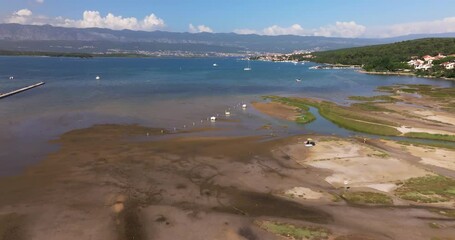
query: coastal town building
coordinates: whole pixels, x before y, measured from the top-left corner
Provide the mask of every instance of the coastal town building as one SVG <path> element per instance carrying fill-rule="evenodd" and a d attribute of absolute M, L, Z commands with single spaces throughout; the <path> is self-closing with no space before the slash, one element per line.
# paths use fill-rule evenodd
<path fill-rule="evenodd" d="M 445 62 L 440 65 L 442 66 L 446 69 L 448 70 L 455 69 L 455 62 Z"/>
<path fill-rule="evenodd" d="M 428 55 L 423 57 L 424 59 L 424 60 L 418 59 L 411 60 L 407 62 L 408 65 L 413 67 L 414 69 L 419 70 L 427 70 L 433 67 L 432 61 L 434 61 L 430 58 L 434 58 Z M 425 60 L 426 59 L 430 59 L 429 60 Z"/>
<path fill-rule="evenodd" d="M 422 57 L 424 61 L 428 62 L 431 61 L 435 60 L 436 58 L 432 56 L 428 55 L 426 55 Z"/>
<path fill-rule="evenodd" d="M 437 54 L 439 55 L 434 56 L 426 55 L 421 58 L 423 59 L 419 59 L 415 57 L 412 57 L 410 61 L 407 62 L 407 64 L 417 70 L 424 70 L 426 71 L 430 69 L 434 66 L 433 61 L 438 60 L 444 59 L 448 57 L 455 57 L 455 54 L 450 55 L 446 56 L 441 53 Z M 450 70 L 455 69 L 455 61 L 451 60 L 453 61 L 449 61 L 441 63 L 440 66 L 444 67 L 446 70 Z"/>
<path fill-rule="evenodd" d="M 438 53 L 438 55 L 434 57 L 434 60 L 440 60 L 441 59 L 446 58 L 446 56 L 440 53 Z"/>

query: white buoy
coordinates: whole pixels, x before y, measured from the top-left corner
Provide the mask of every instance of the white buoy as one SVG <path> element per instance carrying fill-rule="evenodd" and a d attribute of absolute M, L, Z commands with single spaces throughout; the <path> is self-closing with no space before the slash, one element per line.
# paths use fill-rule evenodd
<path fill-rule="evenodd" d="M 10 75 L 9 80 L 13 80 L 14 78 L 15 77 L 11 76 Z"/>
<path fill-rule="evenodd" d="M 217 67 L 218 66 L 215 62 L 213 65 L 213 67 Z"/>
<path fill-rule="evenodd" d="M 244 103 L 242 106 L 243 109 L 246 109 L 247 107 L 246 103 L 245 105 Z"/>
<path fill-rule="evenodd" d="M 96 76 L 95 80 L 96 78 L 96 80 L 100 80 L 100 76 Z"/>
<path fill-rule="evenodd" d="M 216 117 L 214 116 L 213 115 L 210 119 L 210 121 L 215 122 L 216 121 Z"/>

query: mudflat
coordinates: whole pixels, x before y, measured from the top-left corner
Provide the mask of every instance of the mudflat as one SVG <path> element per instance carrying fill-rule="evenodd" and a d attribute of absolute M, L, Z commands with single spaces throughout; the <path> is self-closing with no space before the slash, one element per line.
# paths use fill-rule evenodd
<path fill-rule="evenodd" d="M 298 108 L 275 102 L 254 102 L 253 101 L 252 106 L 262 113 L 275 117 L 286 120 L 295 121 L 298 115 Z"/>
<path fill-rule="evenodd" d="M 438 176 L 437 169 L 427 169 L 427 164 L 400 147 L 377 141 L 358 142 L 354 139 L 343 139 L 322 136 L 297 136 L 284 139 L 265 137 L 191 137 L 184 133 L 175 133 L 134 125 L 96 125 L 90 128 L 71 131 L 62 135 L 55 143 L 61 148 L 19 176 L 0 178 L 0 239 L 251 239 L 273 239 L 294 238 L 294 230 L 307 233 L 307 239 L 450 239 L 454 234 L 455 217 L 451 215 L 455 208 L 449 191 L 445 202 L 425 203 L 404 199 L 395 193 L 395 189 L 406 185 L 407 180 L 424 176 Z M 373 193 L 393 201 L 355 201 L 358 193 L 363 196 Z M 317 145 L 309 148 L 302 144 L 307 137 L 312 137 Z M 381 172 L 391 174 L 383 180 Z M 359 169 L 354 176 L 349 169 Z M 392 189 L 381 184 L 396 185 Z M 350 181 L 344 184 L 345 177 Z"/>

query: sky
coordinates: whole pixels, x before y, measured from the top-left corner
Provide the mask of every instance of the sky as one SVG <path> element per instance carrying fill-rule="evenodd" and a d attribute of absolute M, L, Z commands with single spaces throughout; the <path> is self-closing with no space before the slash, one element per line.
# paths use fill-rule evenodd
<path fill-rule="evenodd" d="M 347 37 L 390 37 L 410 34 L 455 32 L 455 1 L 451 0 L 321 0 L 314 1 L 300 0 L 116 0 L 0 0 L 0 22 L 40 25 L 47 24 L 58 26 L 83 28 L 88 27 L 95 27 L 115 29 L 125 29 L 149 31 L 160 30 L 176 32 L 233 32 L 241 34 L 282 35 L 287 34 L 310 36 Z"/>

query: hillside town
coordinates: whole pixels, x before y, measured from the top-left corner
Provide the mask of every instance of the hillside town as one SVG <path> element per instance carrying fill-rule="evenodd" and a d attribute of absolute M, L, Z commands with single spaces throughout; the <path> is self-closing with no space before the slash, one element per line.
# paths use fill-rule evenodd
<path fill-rule="evenodd" d="M 299 62 L 303 62 L 307 61 L 303 59 L 305 59 L 309 60 L 315 57 L 311 54 L 316 50 L 299 50 L 291 53 L 284 54 L 280 53 L 271 53 L 263 55 L 253 56 L 255 57 L 250 57 L 251 60 L 266 61 L 279 62 L 293 62 L 295 63 Z"/>
<path fill-rule="evenodd" d="M 449 60 L 438 64 L 448 70 L 454 69 L 455 67 L 455 54 L 454 54 L 447 56 L 444 55 L 440 53 L 438 55 L 434 56 L 426 55 L 421 58 L 423 59 L 418 59 L 417 57 L 413 57 L 413 59 L 407 62 L 407 64 L 417 70 L 428 70 L 434 67 L 434 66 L 433 62 L 439 60 L 443 60 L 447 58 Z"/>

